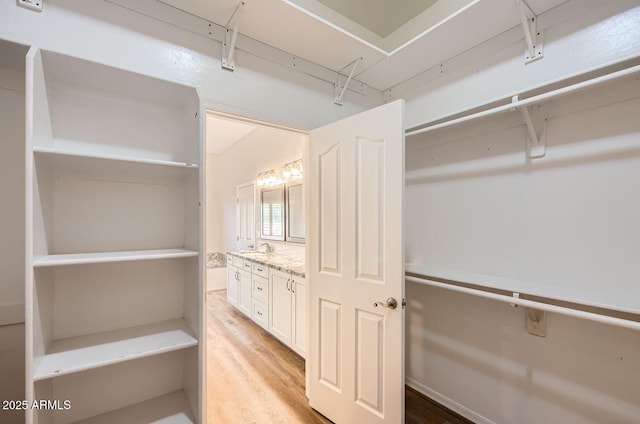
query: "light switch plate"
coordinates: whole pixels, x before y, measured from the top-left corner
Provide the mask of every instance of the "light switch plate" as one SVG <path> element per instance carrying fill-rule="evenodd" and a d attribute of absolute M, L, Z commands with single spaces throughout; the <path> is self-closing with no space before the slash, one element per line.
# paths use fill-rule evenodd
<path fill-rule="evenodd" d="M 43 7 L 43 0 L 15 0 L 17 1 L 17 5 L 28 9 L 41 12 Z"/>

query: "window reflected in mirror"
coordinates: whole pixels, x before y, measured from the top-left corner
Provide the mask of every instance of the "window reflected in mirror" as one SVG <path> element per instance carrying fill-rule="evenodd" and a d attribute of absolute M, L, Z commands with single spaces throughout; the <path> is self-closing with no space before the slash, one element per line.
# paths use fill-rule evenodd
<path fill-rule="evenodd" d="M 263 188 L 261 191 L 261 238 L 275 240 L 284 240 L 285 218 L 284 189 L 282 186 L 275 187 Z"/>

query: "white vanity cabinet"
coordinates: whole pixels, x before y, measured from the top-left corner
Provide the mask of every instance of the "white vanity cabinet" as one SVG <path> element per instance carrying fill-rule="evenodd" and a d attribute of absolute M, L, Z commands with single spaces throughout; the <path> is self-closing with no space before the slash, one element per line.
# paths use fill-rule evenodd
<path fill-rule="evenodd" d="M 227 300 L 234 306 L 301 356 L 306 357 L 306 278 L 290 271 L 282 271 L 252 260 L 230 254 L 227 258 Z"/>
<path fill-rule="evenodd" d="M 269 275 L 269 302 L 270 306 L 269 313 L 269 331 L 284 343 L 289 346 L 291 345 L 292 321 L 292 306 L 291 273 L 271 269 Z"/>
<path fill-rule="evenodd" d="M 269 283 L 268 279 L 269 273 L 269 268 L 263 264 L 253 263 L 252 266 L 252 309 L 251 318 L 266 330 L 268 330 L 269 305 Z"/>
<path fill-rule="evenodd" d="M 306 328 L 307 316 L 306 303 L 307 293 L 306 278 L 292 272 L 292 280 L 291 287 L 292 293 L 291 298 L 292 304 L 291 308 L 292 312 L 292 316 L 291 320 L 292 324 L 291 343 L 291 348 L 304 358 L 306 358 Z"/>
<path fill-rule="evenodd" d="M 230 303 L 248 316 L 251 316 L 251 310 L 252 306 L 251 297 L 251 275 L 250 271 L 251 263 L 243 258 L 232 256 L 228 256 L 227 279 L 227 300 Z M 249 267 L 244 267 L 246 262 Z"/>
<path fill-rule="evenodd" d="M 239 292 L 239 281 L 238 277 L 239 269 L 231 264 L 228 264 L 227 269 L 227 301 L 234 306 L 238 308 Z"/>
<path fill-rule="evenodd" d="M 246 266 L 238 272 L 238 286 L 239 290 L 238 309 L 250 318 L 252 314 L 252 276 L 250 270 L 251 264 L 248 260 L 244 260 L 244 265 L 249 265 L 248 267 Z"/>
<path fill-rule="evenodd" d="M 271 269 L 269 281 L 269 331 L 280 340 L 299 354 L 304 357 L 306 353 L 306 282 L 305 278 L 293 273 Z"/>

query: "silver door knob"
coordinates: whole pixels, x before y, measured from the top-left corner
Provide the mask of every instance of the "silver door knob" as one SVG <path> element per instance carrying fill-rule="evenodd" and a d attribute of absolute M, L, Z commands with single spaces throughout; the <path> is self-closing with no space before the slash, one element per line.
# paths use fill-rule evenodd
<path fill-rule="evenodd" d="M 393 297 L 389 297 L 385 302 L 376 302 L 374 303 L 374 307 L 378 307 L 379 306 L 384 307 L 389 309 L 393 309 L 397 308 L 398 304 L 397 300 Z"/>

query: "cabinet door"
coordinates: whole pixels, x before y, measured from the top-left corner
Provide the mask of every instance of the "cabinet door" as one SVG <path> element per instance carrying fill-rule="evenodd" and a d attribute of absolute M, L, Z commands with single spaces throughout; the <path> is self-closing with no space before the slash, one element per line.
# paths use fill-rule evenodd
<path fill-rule="evenodd" d="M 238 274 L 239 294 L 238 305 L 237 305 L 241 312 L 250 317 L 252 308 L 252 287 L 251 274 L 244 270 L 239 270 Z"/>
<path fill-rule="evenodd" d="M 287 345 L 291 344 L 292 320 L 291 322 L 292 309 L 291 274 L 274 270 L 270 270 L 269 287 L 269 331 Z"/>
<path fill-rule="evenodd" d="M 292 275 L 292 333 L 291 348 L 304 358 L 306 358 L 306 305 L 307 297 L 306 286 L 304 277 Z"/>
<path fill-rule="evenodd" d="M 227 271 L 227 298 L 228 302 L 237 307 L 238 306 L 239 292 L 239 284 L 238 277 L 239 269 L 234 266 L 228 266 Z"/>

